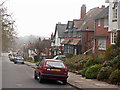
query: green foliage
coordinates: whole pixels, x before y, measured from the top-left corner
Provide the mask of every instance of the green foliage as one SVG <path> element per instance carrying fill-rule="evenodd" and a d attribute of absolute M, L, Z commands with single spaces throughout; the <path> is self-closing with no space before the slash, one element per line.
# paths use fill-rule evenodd
<path fill-rule="evenodd" d="M 109 80 L 113 83 L 115 83 L 120 82 L 120 70 L 116 69 L 116 70 L 112 72 L 109 78 Z"/>
<path fill-rule="evenodd" d="M 85 74 L 85 77 L 89 79 L 96 79 L 99 71 L 100 71 L 101 67 L 99 64 L 95 64 L 97 65 L 94 65 L 89 68 L 88 69 Z"/>
<path fill-rule="evenodd" d="M 105 55 L 105 59 L 109 61 L 111 60 L 118 55 L 120 54 L 118 53 L 120 53 L 118 49 L 117 50 L 115 45 L 113 45 L 109 47 L 106 51 Z"/>
<path fill-rule="evenodd" d="M 84 68 L 81 72 L 82 77 L 85 77 L 85 74 L 89 67 L 85 67 L 87 68 Z"/>
<path fill-rule="evenodd" d="M 103 63 L 103 67 L 107 67 L 108 66 L 112 67 L 113 66 L 111 62 L 112 61 L 106 61 Z"/>
<path fill-rule="evenodd" d="M 28 57 L 24 58 L 25 60 L 26 61 L 34 63 L 34 59 L 33 61 L 32 57 Z"/>
<path fill-rule="evenodd" d="M 69 53 L 67 54 L 66 55 L 67 58 L 72 58 L 73 54 L 74 53 Z"/>
<path fill-rule="evenodd" d="M 98 59 L 90 58 L 84 65 L 84 67 L 88 67 L 93 65 L 98 64 L 100 63 Z"/>
<path fill-rule="evenodd" d="M 120 55 L 116 56 L 111 62 L 113 64 L 119 63 L 120 61 Z"/>
<path fill-rule="evenodd" d="M 68 68 L 69 69 L 72 71 L 73 70 L 78 71 L 83 69 L 84 62 L 85 64 L 89 59 L 90 58 L 92 57 L 88 55 L 76 55 L 71 58 L 67 58 L 63 59 L 64 62 Z"/>
<path fill-rule="evenodd" d="M 117 39 L 116 44 L 115 42 L 116 47 L 120 47 L 120 33 L 118 33 L 117 37 L 118 35 Z"/>
<path fill-rule="evenodd" d="M 78 74 L 81 74 L 82 70 L 80 70 L 76 73 Z"/>
<path fill-rule="evenodd" d="M 12 56 L 12 54 L 8 54 L 8 56 Z"/>
<path fill-rule="evenodd" d="M 112 72 L 112 67 L 108 66 L 106 67 L 102 67 L 99 72 L 97 76 L 97 79 L 100 80 L 108 79 L 110 75 Z"/>

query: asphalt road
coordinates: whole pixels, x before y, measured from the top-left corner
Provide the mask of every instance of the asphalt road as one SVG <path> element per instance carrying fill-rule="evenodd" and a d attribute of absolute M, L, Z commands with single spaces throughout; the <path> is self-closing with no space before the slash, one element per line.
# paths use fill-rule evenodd
<path fill-rule="evenodd" d="M 72 90 L 77 90 L 68 84 L 66 85 L 62 85 L 62 83 L 58 81 L 59 82 L 51 81 L 45 81 L 47 82 L 40 84 L 42 83 L 40 83 L 36 80 L 33 78 L 34 70 L 34 69 L 26 65 L 22 64 L 14 64 L 14 63 L 9 61 L 8 57 L 4 56 L 2 58 L 2 88 L 67 88 L 65 89 L 70 88 L 68 89 L 72 88 Z"/>

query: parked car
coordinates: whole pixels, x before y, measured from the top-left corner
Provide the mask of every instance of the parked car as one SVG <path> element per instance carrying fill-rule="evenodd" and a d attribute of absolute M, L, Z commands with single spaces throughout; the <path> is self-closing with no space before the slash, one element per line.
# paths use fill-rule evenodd
<path fill-rule="evenodd" d="M 16 55 L 14 61 L 15 65 L 16 63 L 20 63 L 24 64 L 24 58 L 20 55 Z"/>
<path fill-rule="evenodd" d="M 66 56 L 64 55 L 58 55 L 53 58 L 55 60 L 60 60 L 62 58 L 66 58 Z"/>
<path fill-rule="evenodd" d="M 13 56 L 9 56 L 9 60 L 12 61 L 14 61 L 15 57 L 12 55 Z"/>
<path fill-rule="evenodd" d="M 41 83 L 46 79 L 54 80 L 58 80 L 62 81 L 64 85 L 67 83 L 68 74 L 68 70 L 66 66 L 63 62 L 64 61 L 59 60 L 47 59 L 43 60 L 42 60 L 40 64 L 37 64 L 37 67 L 34 72 L 34 78 L 39 80 L 40 84 Z"/>

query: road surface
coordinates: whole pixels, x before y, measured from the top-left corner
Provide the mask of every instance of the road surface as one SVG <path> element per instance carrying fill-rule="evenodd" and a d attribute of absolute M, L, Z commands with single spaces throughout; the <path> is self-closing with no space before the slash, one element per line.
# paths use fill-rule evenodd
<path fill-rule="evenodd" d="M 62 83 L 58 81 L 59 82 L 51 81 L 45 81 L 47 82 L 40 84 L 42 83 L 40 83 L 36 80 L 33 78 L 34 70 L 34 69 L 24 64 L 14 64 L 13 62 L 9 61 L 8 57 L 7 56 L 3 56 L 2 59 L 2 88 L 67 88 L 65 89 L 69 88 L 69 89 L 71 88 L 73 90 L 77 90 L 68 84 L 66 85 L 62 85 Z"/>

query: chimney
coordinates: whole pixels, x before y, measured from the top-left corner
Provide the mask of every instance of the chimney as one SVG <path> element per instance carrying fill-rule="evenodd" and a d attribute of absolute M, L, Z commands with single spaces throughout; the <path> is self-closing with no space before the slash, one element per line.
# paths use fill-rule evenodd
<path fill-rule="evenodd" d="M 104 9 L 105 7 L 105 5 L 102 5 L 101 8 Z"/>
<path fill-rule="evenodd" d="M 51 41 L 53 37 L 53 32 L 51 35 Z"/>
<path fill-rule="evenodd" d="M 58 22 L 58 24 L 61 24 L 61 22 Z"/>
<path fill-rule="evenodd" d="M 83 19 L 86 15 L 86 5 L 84 3 L 81 8 L 81 19 Z"/>

